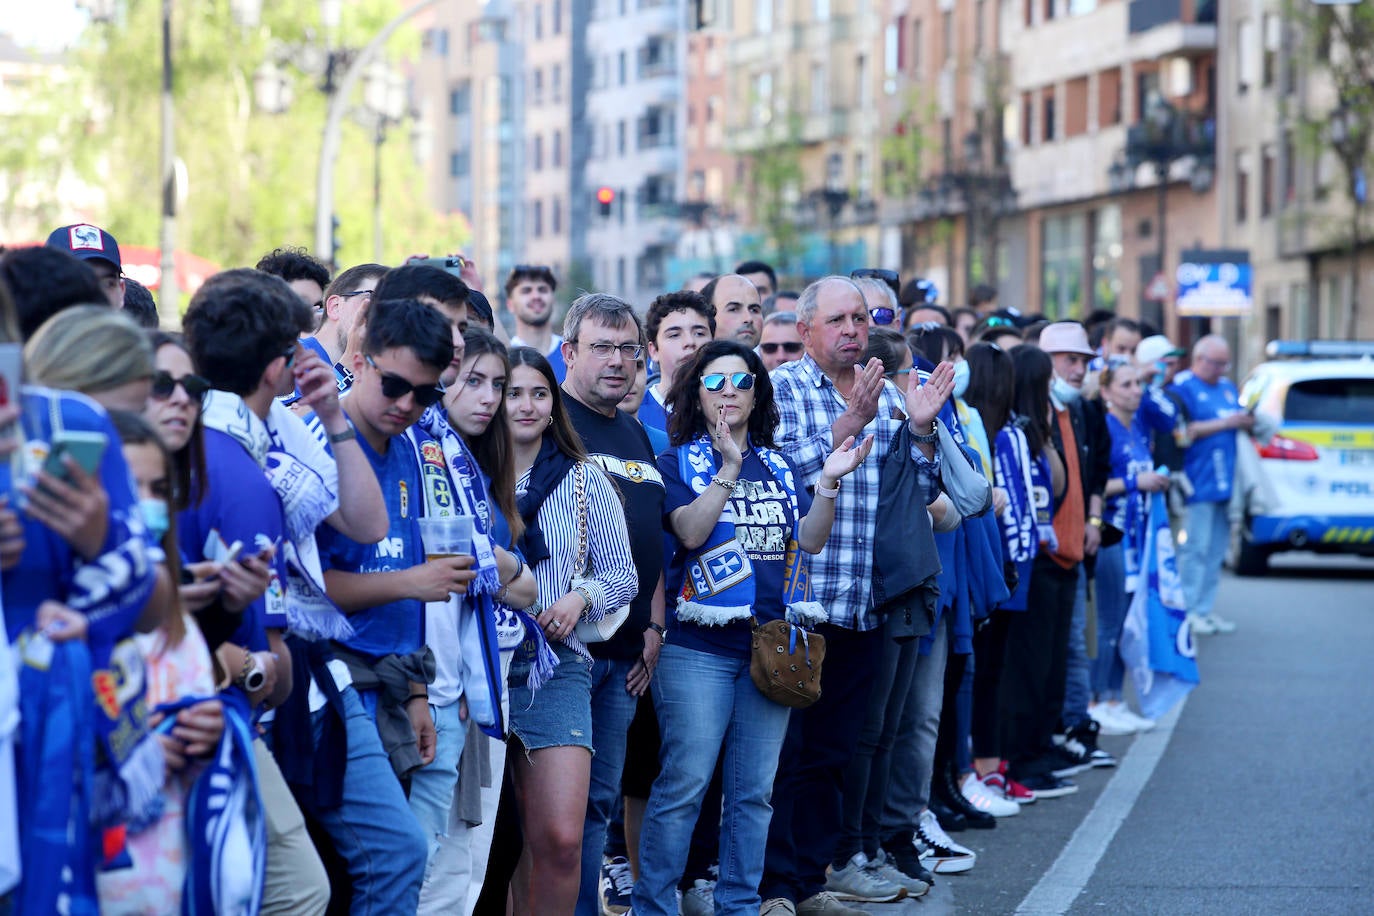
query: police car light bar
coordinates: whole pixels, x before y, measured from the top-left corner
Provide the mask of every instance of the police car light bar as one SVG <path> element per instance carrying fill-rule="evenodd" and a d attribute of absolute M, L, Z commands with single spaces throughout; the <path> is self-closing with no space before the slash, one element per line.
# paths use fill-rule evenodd
<path fill-rule="evenodd" d="M 1266 354 L 1270 359 L 1289 358 L 1374 358 L 1374 342 L 1318 340 L 1274 340 L 1267 343 Z"/>

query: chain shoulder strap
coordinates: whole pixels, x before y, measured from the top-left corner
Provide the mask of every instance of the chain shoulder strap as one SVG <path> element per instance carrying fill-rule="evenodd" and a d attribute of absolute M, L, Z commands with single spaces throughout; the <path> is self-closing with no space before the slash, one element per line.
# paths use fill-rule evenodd
<path fill-rule="evenodd" d="M 586 576 L 588 568 L 588 508 L 586 488 L 586 468 L 583 462 L 579 461 L 574 464 L 573 473 L 574 477 L 575 509 L 577 516 L 578 547 L 574 569 L 574 575 L 580 577 Z"/>

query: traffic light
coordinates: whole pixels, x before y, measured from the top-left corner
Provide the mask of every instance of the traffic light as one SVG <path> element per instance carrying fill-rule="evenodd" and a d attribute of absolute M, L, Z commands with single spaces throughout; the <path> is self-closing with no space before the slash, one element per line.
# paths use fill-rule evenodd
<path fill-rule="evenodd" d="M 596 200 L 599 206 L 600 215 L 608 219 L 612 214 L 612 206 L 615 199 L 616 193 L 611 187 L 603 186 L 596 191 Z"/>
<path fill-rule="evenodd" d="M 339 232 L 341 224 L 340 218 L 336 215 L 331 218 L 332 227 L 331 234 L 331 254 L 330 265 L 332 270 L 337 270 L 340 263 L 340 256 L 341 244 Z"/>

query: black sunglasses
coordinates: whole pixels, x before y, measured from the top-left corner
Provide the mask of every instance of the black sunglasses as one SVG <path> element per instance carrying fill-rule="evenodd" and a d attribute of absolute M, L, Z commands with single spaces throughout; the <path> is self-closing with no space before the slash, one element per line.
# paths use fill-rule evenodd
<path fill-rule="evenodd" d="M 176 378 L 163 369 L 152 375 L 151 397 L 158 400 L 165 400 L 171 397 L 177 385 L 181 386 L 190 400 L 198 402 L 202 402 L 205 396 L 212 386 L 206 379 L 197 375 L 191 374 Z"/>
<path fill-rule="evenodd" d="M 887 326 L 895 324 L 897 319 L 897 310 L 887 307 L 877 307 L 870 310 L 870 316 L 872 323 L 878 326 Z"/>
<path fill-rule="evenodd" d="M 397 400 L 412 392 L 417 403 L 423 407 L 432 406 L 441 400 L 445 392 L 443 385 L 415 385 L 403 377 L 381 370 L 370 355 L 365 355 L 365 361 L 380 374 L 382 394 L 390 400 Z"/>
<path fill-rule="evenodd" d="M 299 347 L 298 343 L 293 341 L 281 355 L 285 360 L 285 368 L 290 369 L 293 367 Z"/>
<path fill-rule="evenodd" d="M 759 344 L 759 348 L 762 353 L 769 355 L 774 355 L 780 349 L 789 354 L 796 354 L 802 352 L 804 345 L 800 342 L 768 342 Z"/>

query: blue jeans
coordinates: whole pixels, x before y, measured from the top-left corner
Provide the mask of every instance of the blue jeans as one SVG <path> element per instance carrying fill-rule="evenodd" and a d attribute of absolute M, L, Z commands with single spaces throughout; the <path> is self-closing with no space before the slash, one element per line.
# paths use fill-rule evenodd
<path fill-rule="evenodd" d="M 1085 564 L 1079 564 L 1077 588 L 1069 634 L 1065 691 L 1061 717 L 1065 728 L 1073 728 L 1088 719 L 1088 704 L 1090 699 L 1091 663 L 1087 656 L 1086 633 L 1087 584 L 1088 580 Z"/>
<path fill-rule="evenodd" d="M 1230 529 L 1228 502 L 1196 502 L 1189 504 L 1185 526 L 1186 540 L 1179 548 L 1180 577 L 1188 612 L 1204 616 L 1212 612 L 1219 583 L 1221 568 L 1229 545 Z"/>
<path fill-rule="evenodd" d="M 635 712 L 637 699 L 626 691 L 626 678 L 634 664 L 629 660 L 595 659 L 591 672 L 591 698 L 593 758 L 591 765 L 589 796 L 582 845 L 580 886 L 575 916 L 600 916 L 599 890 L 600 872 L 606 841 L 607 827 L 621 794 L 621 779 L 625 758 L 627 733 Z"/>
<path fill-rule="evenodd" d="M 1117 545 L 1099 550 L 1096 567 L 1097 655 L 1092 667 L 1092 688 L 1095 698 L 1100 701 L 1121 701 L 1125 670 L 1119 652 L 1119 644 L 1131 597 L 1125 590 L 1124 545 Z"/>
<path fill-rule="evenodd" d="M 342 691 L 347 739 L 347 756 L 342 803 L 336 808 L 310 811 L 333 841 L 336 851 L 347 863 L 353 891 L 350 914 L 366 916 L 415 911 L 426 864 L 427 840 L 409 807 L 400 784 L 381 745 L 374 720 L 368 715 L 357 691 L 350 687 Z M 327 706 L 312 715 L 316 744 L 320 743 L 325 715 Z M 331 765 L 331 761 L 320 761 L 320 765 Z"/>
<path fill-rule="evenodd" d="M 466 736 L 466 726 L 460 716 L 460 701 L 441 707 L 429 705 L 436 729 L 436 747 L 434 761 L 412 774 L 409 804 L 428 841 L 428 861 L 432 860 L 442 838 L 447 836 L 451 809 L 458 779 L 458 766 Z"/>
<path fill-rule="evenodd" d="M 772 809 L 769 801 L 791 710 L 763 697 L 751 681 L 749 659 L 734 658 L 668 644 L 663 650 L 652 688 L 662 736 L 662 768 L 650 795 L 641 842 L 639 879 L 634 886 L 633 911 L 641 916 L 677 916 L 676 888 L 686 865 L 693 830 L 722 745 L 725 749 L 720 846 L 720 873 L 714 896 L 717 914 L 757 914 L 761 903 L 758 891 Z"/>

